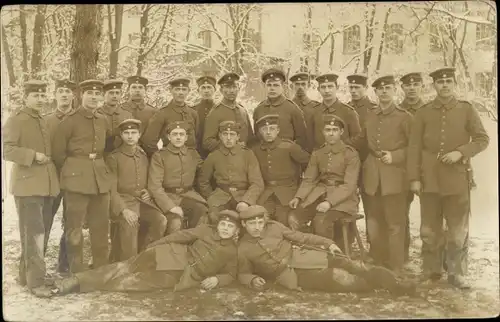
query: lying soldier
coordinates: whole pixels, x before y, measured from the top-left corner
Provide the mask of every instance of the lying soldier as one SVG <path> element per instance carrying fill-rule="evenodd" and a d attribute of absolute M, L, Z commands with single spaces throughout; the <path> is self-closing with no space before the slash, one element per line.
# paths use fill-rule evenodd
<path fill-rule="evenodd" d="M 55 281 L 54 294 L 64 294 L 72 292 L 111 291 L 148 291 L 171 288 L 177 291 L 195 287 L 200 287 L 206 290 L 230 284 L 236 276 L 237 264 L 237 242 L 236 237 L 239 231 L 239 215 L 235 211 L 225 210 L 218 213 L 218 221 L 215 226 L 201 224 L 195 228 L 177 231 L 149 245 L 149 248 L 126 261 L 111 264 L 96 269 L 78 273 L 71 277 Z"/>
<path fill-rule="evenodd" d="M 411 292 L 415 285 L 402 282 L 396 278 L 391 271 L 379 266 L 364 266 L 348 259 L 339 254 L 340 250 L 332 240 L 323 237 L 292 230 L 278 222 L 268 219 L 268 212 L 264 207 L 256 205 L 249 207 L 240 214 L 241 221 L 246 232 L 241 239 L 238 248 L 238 278 L 241 283 L 254 289 L 262 290 L 269 281 L 293 290 L 300 290 L 305 289 L 332 292 L 359 292 L 385 288 L 392 292 L 401 294 Z"/>

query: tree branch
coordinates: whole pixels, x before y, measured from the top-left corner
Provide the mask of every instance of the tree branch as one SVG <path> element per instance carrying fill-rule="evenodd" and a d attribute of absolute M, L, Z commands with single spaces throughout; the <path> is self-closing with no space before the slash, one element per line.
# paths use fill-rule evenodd
<path fill-rule="evenodd" d="M 168 9 L 164 19 L 163 20 L 161 28 L 156 38 L 150 47 L 147 51 L 143 53 L 143 56 L 146 57 L 154 48 L 157 44 L 164 31 L 166 25 L 167 19 L 168 19 L 170 15 L 170 11 L 171 5 L 168 5 Z"/>
<path fill-rule="evenodd" d="M 359 57 L 372 48 L 373 48 L 373 44 L 371 44 L 361 52 L 355 55 L 346 63 L 341 66 L 340 69 L 341 70 L 348 66 L 349 64 L 357 58 Z"/>

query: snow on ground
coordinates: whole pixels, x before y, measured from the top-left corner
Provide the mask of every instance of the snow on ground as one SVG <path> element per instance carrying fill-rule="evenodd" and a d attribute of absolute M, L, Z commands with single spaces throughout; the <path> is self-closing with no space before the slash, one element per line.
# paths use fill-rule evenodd
<path fill-rule="evenodd" d="M 474 288 L 470 291 L 458 291 L 450 287 L 443 281 L 436 288 L 422 292 L 417 296 L 395 298 L 383 291 L 369 294 L 329 294 L 317 292 L 294 293 L 278 289 L 271 289 L 260 293 L 234 286 L 226 289 L 207 292 L 194 290 L 176 294 L 166 291 L 147 293 L 101 293 L 77 294 L 51 299 L 38 299 L 16 283 L 17 263 L 20 251 L 17 217 L 12 196 L 8 195 L 2 208 L 3 232 L 2 237 L 3 253 L 3 304 L 4 320 L 38 321 L 69 320 L 146 320 L 231 319 L 235 320 L 252 319 L 334 319 L 480 317 L 497 316 L 500 310 L 499 289 L 498 175 L 497 124 L 485 118 L 484 122 L 491 137 L 489 148 L 473 160 L 477 189 L 472 192 L 472 214 L 470 226 L 470 241 L 469 278 Z M 420 272 L 419 206 L 416 200 L 411 209 L 411 231 L 412 237 L 410 270 L 415 274 Z M 54 274 L 61 231 L 60 212 L 56 217 L 49 244 L 46 262 L 49 273 Z M 365 224 L 361 220 L 358 224 L 364 241 Z M 86 257 L 88 258 L 88 238 L 86 238 Z"/>

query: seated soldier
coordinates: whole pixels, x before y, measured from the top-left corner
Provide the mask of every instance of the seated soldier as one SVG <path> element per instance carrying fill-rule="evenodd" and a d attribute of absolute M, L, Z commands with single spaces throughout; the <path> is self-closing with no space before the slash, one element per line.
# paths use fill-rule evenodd
<path fill-rule="evenodd" d="M 294 196 L 298 188 L 298 184 L 302 171 L 302 167 L 306 168 L 310 155 L 301 146 L 292 141 L 285 139 L 279 138 L 279 115 L 275 114 L 267 114 L 255 122 L 256 130 L 260 133 L 261 143 L 251 148 L 259 162 L 261 171 L 265 184 L 265 189 L 256 203 L 263 206 L 273 215 L 273 219 L 295 230 L 299 228 L 299 223 L 288 204 Z"/>
<path fill-rule="evenodd" d="M 301 221 L 306 222 L 313 218 L 313 229 L 315 234 L 328 238 L 333 238 L 341 246 L 343 238 L 340 224 L 334 226 L 335 221 L 347 215 L 355 215 L 358 210 L 358 196 L 356 192 L 360 163 L 358 153 L 354 148 L 343 143 L 341 136 L 345 126 L 343 120 L 334 115 L 325 115 L 323 119 L 323 133 L 326 141 L 321 147 L 313 152 L 301 184 L 294 198 L 290 202 L 290 207 L 295 210 L 300 204 L 301 208 L 307 208 Z"/>
<path fill-rule="evenodd" d="M 309 289 L 331 292 L 358 292 L 384 288 L 396 293 L 408 293 L 413 291 L 414 285 L 401 281 L 388 269 L 378 266 L 364 266 L 348 259 L 340 253 L 339 249 L 331 239 L 291 230 L 278 222 L 268 219 L 268 212 L 264 207 L 256 205 L 249 207 L 240 214 L 241 222 L 245 230 L 238 247 L 238 278 L 240 283 L 258 290 L 264 289 L 268 281 L 293 290 Z"/>
<path fill-rule="evenodd" d="M 207 290 L 228 285 L 236 278 L 237 270 L 237 242 L 236 237 L 239 231 L 239 214 L 233 211 L 225 210 L 218 214 L 215 227 L 203 224 L 191 229 L 181 230 L 167 236 L 150 245 L 146 250 L 126 261 L 110 264 L 96 269 L 78 273 L 71 277 L 54 281 L 55 287 L 53 292 L 60 295 L 72 292 L 111 291 L 148 291 L 171 288 L 177 291 L 195 287 L 200 287 Z"/>
<path fill-rule="evenodd" d="M 178 121 L 167 124 L 167 129 L 168 144 L 159 151 L 155 152 L 152 157 L 149 172 L 149 176 L 148 187 L 155 201 L 162 210 L 167 216 L 169 222 L 167 233 L 171 233 L 181 229 L 184 220 L 187 219 L 188 227 L 193 228 L 198 224 L 199 219 L 207 213 L 206 200 L 193 190 L 196 173 L 202 162 L 201 158 L 195 148 L 184 146 L 188 138 L 188 131 L 191 125 L 187 122 L 183 121 Z"/>
<path fill-rule="evenodd" d="M 110 230 L 111 244 L 110 261 L 124 261 L 135 255 L 148 244 L 163 237 L 167 226 L 167 220 L 162 212 L 152 200 L 147 188 L 148 159 L 146 154 L 138 144 L 140 136 L 141 121 L 136 119 L 128 119 L 121 122 L 118 126 L 122 144 L 107 156 L 106 162 L 115 180 L 111 193 L 111 201 L 110 205 L 111 221 Z M 145 226 L 145 235 L 139 237 L 139 224 Z M 139 238 L 142 242 L 138 242 Z"/>

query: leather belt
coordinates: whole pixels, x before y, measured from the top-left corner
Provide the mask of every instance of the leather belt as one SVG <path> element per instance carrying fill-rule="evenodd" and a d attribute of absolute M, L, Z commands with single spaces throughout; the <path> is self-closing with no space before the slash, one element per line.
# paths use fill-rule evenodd
<path fill-rule="evenodd" d="M 231 185 L 219 184 L 217 187 L 224 191 L 228 193 L 236 192 L 237 191 L 244 190 L 248 189 L 248 186 L 241 186 Z"/>
<path fill-rule="evenodd" d="M 265 182 L 266 186 L 269 186 L 273 187 L 278 186 L 288 186 L 292 185 L 297 184 L 297 182 L 293 180 L 285 179 L 287 180 L 273 180 L 267 181 Z"/>
<path fill-rule="evenodd" d="M 338 186 L 344 183 L 345 182 L 333 179 L 322 179 L 321 178 L 320 183 L 322 183 L 329 186 Z"/>
<path fill-rule="evenodd" d="M 130 195 L 136 197 L 141 197 L 142 193 L 142 190 L 128 190 L 118 189 L 117 193 L 118 192 L 120 194 Z"/>
<path fill-rule="evenodd" d="M 171 193 L 179 194 L 184 193 L 193 189 L 192 188 L 191 186 L 188 187 L 172 187 L 164 188 L 166 192 Z"/>
<path fill-rule="evenodd" d="M 91 153 L 87 154 L 79 153 L 71 153 L 70 155 L 71 157 L 80 158 L 91 159 L 89 160 L 102 159 L 103 157 L 104 156 L 100 153 Z"/>

